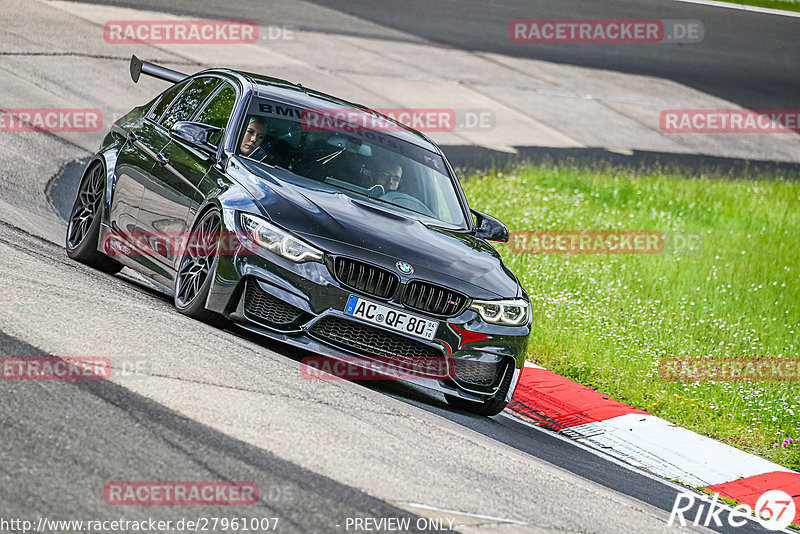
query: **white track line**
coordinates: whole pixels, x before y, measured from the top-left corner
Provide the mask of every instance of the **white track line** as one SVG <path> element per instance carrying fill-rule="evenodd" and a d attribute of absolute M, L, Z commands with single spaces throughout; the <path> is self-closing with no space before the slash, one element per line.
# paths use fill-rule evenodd
<path fill-rule="evenodd" d="M 478 519 L 489 521 L 496 523 L 506 523 L 520 525 L 527 525 L 527 523 L 515 520 L 502 518 L 491 516 L 439 508 L 424 504 L 400 501 L 395 503 L 397 505 L 420 509 L 430 511 Z"/>
<path fill-rule="evenodd" d="M 790 17 L 800 18 L 800 12 L 796 12 L 776 9 L 753 6 L 748 5 L 709 0 L 674 0 L 678 2 L 688 3 L 715 7 L 719 7 L 754 12 L 763 14 L 767 14 Z"/>

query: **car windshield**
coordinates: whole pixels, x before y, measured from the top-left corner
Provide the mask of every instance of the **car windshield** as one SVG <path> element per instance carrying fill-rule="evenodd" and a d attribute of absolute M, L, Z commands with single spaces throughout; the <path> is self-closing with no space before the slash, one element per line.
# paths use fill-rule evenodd
<path fill-rule="evenodd" d="M 325 110 L 309 110 L 254 97 L 236 143 L 236 153 L 244 157 L 247 162 L 285 169 L 297 175 L 326 184 L 330 188 L 365 197 L 367 201 L 386 206 L 429 223 L 458 228 L 466 228 L 465 217 L 454 184 L 440 155 L 388 134 L 389 128 L 399 128 L 359 109 L 356 113 L 362 117 L 369 117 L 377 128 L 347 127 L 319 119 L 327 114 Z"/>

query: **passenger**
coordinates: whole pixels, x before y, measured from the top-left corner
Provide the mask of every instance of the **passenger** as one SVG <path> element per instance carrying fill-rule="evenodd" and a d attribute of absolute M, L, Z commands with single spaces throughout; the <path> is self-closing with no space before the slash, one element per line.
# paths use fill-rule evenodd
<path fill-rule="evenodd" d="M 240 154 L 258 159 L 259 153 L 263 156 L 263 150 L 258 150 L 265 137 L 266 129 L 266 123 L 262 117 L 252 115 L 248 118 L 248 122 L 240 147 Z"/>

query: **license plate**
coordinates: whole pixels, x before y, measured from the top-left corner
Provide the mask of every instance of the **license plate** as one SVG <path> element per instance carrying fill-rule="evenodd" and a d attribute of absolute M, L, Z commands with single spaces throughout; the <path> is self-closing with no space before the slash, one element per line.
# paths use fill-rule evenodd
<path fill-rule="evenodd" d="M 344 313 L 350 316 L 356 317 L 368 322 L 386 327 L 390 329 L 427 340 L 433 340 L 440 322 L 431 320 L 401 311 L 351 295 L 348 300 Z"/>

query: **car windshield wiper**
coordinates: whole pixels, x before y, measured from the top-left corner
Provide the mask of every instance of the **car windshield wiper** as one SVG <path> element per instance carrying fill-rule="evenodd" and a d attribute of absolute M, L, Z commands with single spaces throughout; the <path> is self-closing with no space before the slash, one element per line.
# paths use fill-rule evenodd
<path fill-rule="evenodd" d="M 423 213 L 408 207 L 400 205 L 390 201 L 383 199 L 379 197 L 368 194 L 368 192 L 358 191 L 354 189 L 347 188 L 347 189 L 364 196 L 370 199 L 370 200 L 374 200 L 414 214 L 419 215 L 426 217 L 430 217 Z"/>
<path fill-rule="evenodd" d="M 264 162 L 259 162 L 271 167 L 292 173 L 293 172 L 291 169 L 284 167 L 280 165 Z"/>
<path fill-rule="evenodd" d="M 318 163 L 322 166 L 327 165 L 331 161 L 343 153 L 347 149 L 345 147 L 332 153 L 322 157 L 316 160 L 316 163 Z"/>
<path fill-rule="evenodd" d="M 342 148 L 342 149 L 320 157 L 312 162 L 301 162 L 296 170 L 290 171 L 304 176 L 319 168 L 323 167 L 329 163 L 344 152 L 347 148 Z"/>
<path fill-rule="evenodd" d="M 255 161 L 274 168 L 280 169 L 285 171 L 292 172 L 291 170 L 283 166 L 277 164 L 265 162 L 264 160 L 271 154 L 267 153 L 259 159 Z"/>

